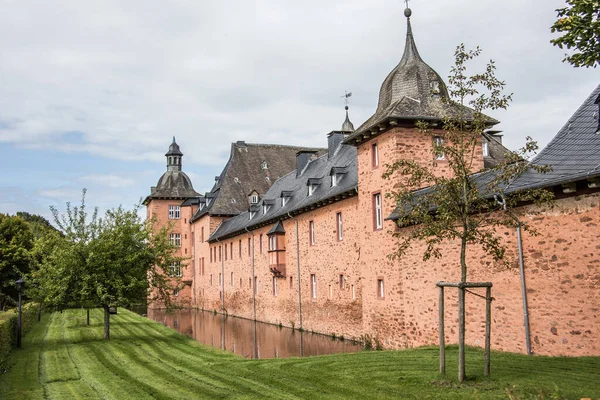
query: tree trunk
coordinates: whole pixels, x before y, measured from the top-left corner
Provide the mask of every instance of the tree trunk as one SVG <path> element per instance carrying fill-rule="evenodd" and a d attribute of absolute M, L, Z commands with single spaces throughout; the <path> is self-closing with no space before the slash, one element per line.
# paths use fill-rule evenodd
<path fill-rule="evenodd" d="M 89 308 L 85 309 L 87 310 L 87 313 L 86 322 L 89 327 L 90 323 L 90 312 Z"/>
<path fill-rule="evenodd" d="M 110 338 L 110 314 L 109 307 L 110 306 L 107 305 L 103 306 L 104 310 L 104 340 L 109 340 Z"/>
<path fill-rule="evenodd" d="M 40 302 L 38 305 L 38 311 L 37 318 L 38 322 L 41 321 L 41 309 L 42 307 Z"/>

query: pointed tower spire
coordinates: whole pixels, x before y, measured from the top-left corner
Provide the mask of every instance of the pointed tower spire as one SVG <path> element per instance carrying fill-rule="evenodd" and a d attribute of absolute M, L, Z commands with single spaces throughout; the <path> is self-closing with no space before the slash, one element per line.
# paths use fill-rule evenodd
<path fill-rule="evenodd" d="M 350 92 L 345 92 L 345 95 L 341 97 L 345 98 L 345 102 L 346 118 L 342 126 L 341 132 L 354 132 L 355 129 L 354 126 L 350 120 L 348 111 L 349 109 L 349 99 L 352 95 L 352 93 Z"/>
<path fill-rule="evenodd" d="M 353 123 L 350 121 L 348 112 L 349 108 L 348 106 L 345 106 L 346 113 L 346 117 L 341 130 L 343 132 L 354 132 L 355 129 Z"/>
<path fill-rule="evenodd" d="M 408 6 L 408 1 L 407 3 L 407 7 L 404 11 L 404 14 L 407 19 L 407 27 L 406 42 L 403 56 L 400 63 L 409 61 L 415 59 L 422 61 L 415 43 L 413 34 L 412 29 L 410 18 L 412 14 L 412 10 Z"/>

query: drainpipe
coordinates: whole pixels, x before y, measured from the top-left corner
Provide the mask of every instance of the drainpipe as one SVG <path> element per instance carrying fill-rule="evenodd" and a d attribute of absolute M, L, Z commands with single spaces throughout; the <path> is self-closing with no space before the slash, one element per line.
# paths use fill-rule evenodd
<path fill-rule="evenodd" d="M 300 274 L 301 272 L 300 267 L 299 244 L 299 221 L 295 218 L 288 211 L 287 216 L 294 220 L 296 224 L 296 245 L 297 267 L 297 272 L 298 300 L 299 325 L 299 328 L 302 329 L 303 328 L 302 315 L 302 310 L 301 287 L 301 283 Z"/>
<path fill-rule="evenodd" d="M 222 291 L 221 296 L 222 296 L 221 301 L 222 299 L 222 311 L 225 312 L 225 295 L 224 286 L 225 288 L 224 282 L 225 278 L 224 277 L 224 258 L 223 247 L 222 242 L 218 239 L 216 239 L 217 241 L 220 245 L 220 253 L 222 268 L 221 281 L 220 283 Z"/>
<path fill-rule="evenodd" d="M 254 242 L 254 235 L 252 232 L 252 241 L 251 256 L 252 276 L 251 281 L 252 279 L 252 284 L 253 306 L 253 318 L 256 323 L 256 292 L 255 267 L 255 263 Z M 250 234 L 250 232 L 247 227 L 244 227 L 245 231 Z"/>
<path fill-rule="evenodd" d="M 527 292 L 525 276 L 522 239 L 521 230 L 522 224 L 515 214 L 510 211 L 506 205 L 506 201 L 503 195 L 500 195 L 501 201 L 495 200 L 502 205 L 504 211 L 508 213 L 508 215 L 512 217 L 516 223 L 516 228 L 518 247 L 519 262 L 522 296 L 524 315 L 524 321 L 526 345 L 526 350 L 528 355 L 532 354 L 531 350 L 530 327 L 528 309 Z"/>

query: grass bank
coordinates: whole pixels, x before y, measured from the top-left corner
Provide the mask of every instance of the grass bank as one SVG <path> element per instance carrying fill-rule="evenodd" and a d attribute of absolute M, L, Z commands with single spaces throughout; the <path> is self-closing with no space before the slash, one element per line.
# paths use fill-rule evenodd
<path fill-rule="evenodd" d="M 559 398 L 578 399 L 582 397 L 600 398 L 600 358 L 561 358 L 531 357 L 502 353 L 493 353 L 491 379 L 482 377 L 483 353 L 471 348 L 467 354 L 468 372 L 472 375 L 464 385 L 458 385 L 450 378 L 443 378 L 437 375 L 438 357 L 437 349 L 431 348 L 404 351 L 372 352 L 274 360 L 249 360 L 202 345 L 159 324 L 123 310 L 111 318 L 111 341 L 102 341 L 102 311 L 92 311 L 92 326 L 85 326 L 85 318 L 77 309 L 45 316 L 25 337 L 22 350 L 15 349 L 9 359 L 10 372 L 0 375 L 0 399 L 76 399 L 91 398 L 114 399 L 215 399 L 228 398 L 245 399 L 260 398 L 289 399 L 310 398 L 350 399 L 429 398 L 458 399 L 507 399 L 510 395 L 517 399 Z M 456 348 L 450 348 L 448 354 L 448 371 L 455 371 Z"/>

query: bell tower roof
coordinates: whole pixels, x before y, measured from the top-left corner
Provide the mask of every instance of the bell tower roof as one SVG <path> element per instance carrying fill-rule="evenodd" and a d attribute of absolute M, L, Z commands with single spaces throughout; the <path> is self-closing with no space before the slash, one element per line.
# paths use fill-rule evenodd
<path fill-rule="evenodd" d="M 404 14 L 407 20 L 407 27 L 404 51 L 399 63 L 387 76 L 380 89 L 378 106 L 376 112 L 344 141 L 349 144 L 358 144 L 389 129 L 402 123 L 411 125 L 418 121 L 429 121 L 436 122 L 441 121 L 445 118 L 451 118 L 459 115 L 468 120 L 473 118 L 473 110 L 455 103 L 450 100 L 446 84 L 436 71 L 423 61 L 416 46 L 411 23 L 412 10 L 406 7 Z M 499 122 L 489 117 L 489 124 L 494 125 Z"/>

